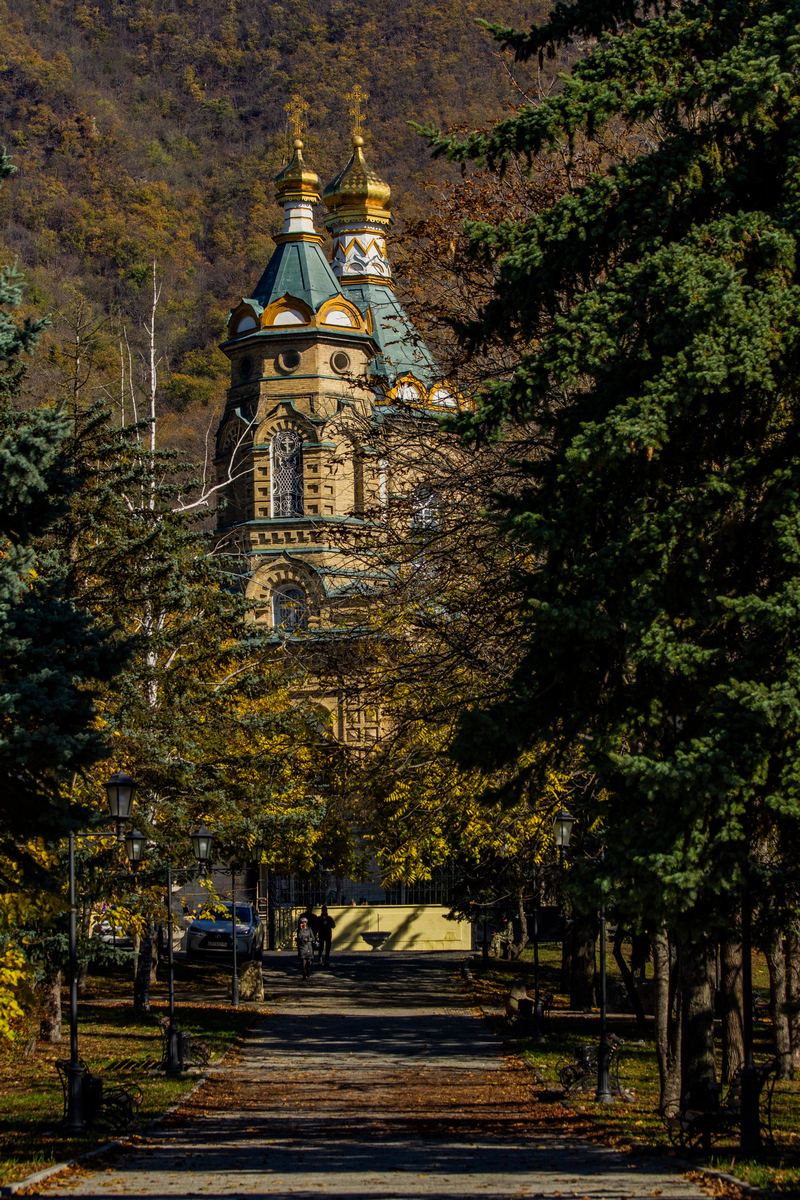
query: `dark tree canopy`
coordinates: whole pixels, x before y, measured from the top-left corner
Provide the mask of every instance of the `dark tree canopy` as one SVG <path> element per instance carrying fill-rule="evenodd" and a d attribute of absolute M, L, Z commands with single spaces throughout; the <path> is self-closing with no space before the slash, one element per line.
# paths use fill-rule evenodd
<path fill-rule="evenodd" d="M 67 595 L 64 555 L 68 548 L 48 545 L 48 532 L 64 512 L 70 492 L 78 485 L 63 456 L 68 424 L 57 407 L 21 412 L 15 407 L 25 375 L 25 354 L 33 349 L 43 324 L 18 319 L 22 279 L 15 269 L 0 272 L 0 795 L 0 837 L 12 843 L 19 839 L 57 836 L 65 831 L 71 817 L 59 797 L 65 774 L 91 764 L 105 752 L 105 738 L 96 723 L 92 688 L 118 671 L 126 651 L 110 629 L 99 624 Z M 5 158 L 0 159 L 0 179 L 13 169 Z"/>
<path fill-rule="evenodd" d="M 800 127 L 800 3 L 691 1 L 675 9 L 584 1 L 557 5 L 548 24 L 524 34 L 492 29 L 523 58 L 581 39 L 598 38 L 567 79 L 560 94 L 462 142 L 426 131 L 438 153 L 495 166 L 589 138 L 612 122 L 628 131 L 632 153 L 542 213 L 523 221 L 471 226 L 474 249 L 498 263 L 496 293 L 462 335 L 473 349 L 500 335 L 525 345 L 512 376 L 487 387 L 478 410 L 461 428 L 469 436 L 500 436 L 510 423 L 533 423 L 548 443 L 537 460 L 521 465 L 527 484 L 517 495 L 496 497 L 498 517 L 532 552 L 518 583 L 526 653 L 504 701 L 466 715 L 455 750 L 462 763 L 496 766 L 538 742 L 560 754 L 580 740 L 600 777 L 595 813 L 605 820 L 608 873 L 637 912 L 690 923 L 735 885 L 748 847 L 778 830 L 792 835 L 800 810 L 800 664 L 797 632 L 800 613 L 800 278 L 798 274 Z"/>

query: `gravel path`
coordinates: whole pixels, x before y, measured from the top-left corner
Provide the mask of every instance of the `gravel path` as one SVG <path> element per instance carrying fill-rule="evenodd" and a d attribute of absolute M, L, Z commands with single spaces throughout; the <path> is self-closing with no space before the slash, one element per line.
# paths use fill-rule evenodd
<path fill-rule="evenodd" d="M 292 955 L 270 955 L 264 965 L 270 1012 L 246 1043 L 148 1141 L 124 1150 L 94 1168 L 56 1176 L 45 1190 L 49 1195 L 96 1196 L 271 1196 L 356 1198 L 519 1197 L 698 1199 L 706 1194 L 676 1173 L 666 1173 L 664 1161 L 633 1158 L 570 1134 L 563 1108 L 534 1104 L 530 1072 L 503 1058 L 498 1040 L 452 986 L 460 955 L 374 953 L 341 955 L 304 985 Z"/>

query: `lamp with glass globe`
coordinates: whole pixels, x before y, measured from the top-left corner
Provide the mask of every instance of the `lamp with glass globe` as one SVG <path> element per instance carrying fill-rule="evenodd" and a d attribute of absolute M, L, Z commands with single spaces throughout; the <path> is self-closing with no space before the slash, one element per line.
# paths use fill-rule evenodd
<path fill-rule="evenodd" d="M 117 825 L 117 832 L 118 840 L 123 840 L 125 822 L 131 819 L 133 802 L 137 786 L 134 780 L 124 771 L 118 771 L 104 784 L 109 810 Z"/>
<path fill-rule="evenodd" d="M 125 835 L 124 840 L 126 852 L 129 862 L 134 873 L 136 872 L 144 857 L 146 846 L 146 837 L 139 830 L 134 828 Z"/>
<path fill-rule="evenodd" d="M 555 814 L 553 821 L 554 842 L 559 851 L 559 860 L 563 863 L 564 851 L 568 849 L 570 844 L 572 828 L 575 820 L 566 808 L 562 807 Z"/>
<path fill-rule="evenodd" d="M 192 832 L 190 836 L 194 855 L 197 862 L 204 868 L 210 863 L 212 851 L 213 836 L 203 824 L 200 828 Z"/>

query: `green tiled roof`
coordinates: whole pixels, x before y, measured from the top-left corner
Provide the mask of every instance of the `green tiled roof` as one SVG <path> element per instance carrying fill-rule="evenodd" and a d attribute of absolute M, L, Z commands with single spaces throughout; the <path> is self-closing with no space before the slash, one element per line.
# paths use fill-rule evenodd
<path fill-rule="evenodd" d="M 287 293 L 296 298 L 305 301 L 315 313 L 325 301 L 341 294 L 340 286 L 318 243 L 309 241 L 291 241 L 278 244 L 253 294 L 253 298 L 264 308 Z"/>
<path fill-rule="evenodd" d="M 342 284 L 342 293 L 354 302 L 366 316 L 367 308 L 371 308 L 374 325 L 373 339 L 377 342 L 381 353 L 380 358 L 372 364 L 374 373 L 385 375 L 390 381 L 409 373 L 428 386 L 440 375 L 435 361 L 407 316 L 391 288 L 379 283 L 362 283 L 348 285 L 345 279 Z"/>

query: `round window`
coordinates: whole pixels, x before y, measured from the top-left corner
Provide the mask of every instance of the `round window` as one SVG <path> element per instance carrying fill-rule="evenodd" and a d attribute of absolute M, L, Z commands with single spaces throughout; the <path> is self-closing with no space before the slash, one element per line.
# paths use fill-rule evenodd
<path fill-rule="evenodd" d="M 285 371 L 294 371 L 299 367 L 301 360 L 300 354 L 295 350 L 289 350 L 282 352 L 279 356 L 279 363 L 281 368 Z"/>
<path fill-rule="evenodd" d="M 348 371 L 350 367 L 350 361 L 349 357 L 345 352 L 340 350 L 335 352 L 331 358 L 331 365 L 335 371 L 342 374 Z"/>
<path fill-rule="evenodd" d="M 253 360 L 249 357 L 245 357 L 240 360 L 238 368 L 238 374 L 240 379 L 245 380 L 249 379 L 253 372 Z"/>

